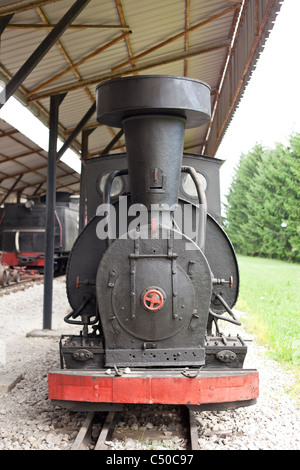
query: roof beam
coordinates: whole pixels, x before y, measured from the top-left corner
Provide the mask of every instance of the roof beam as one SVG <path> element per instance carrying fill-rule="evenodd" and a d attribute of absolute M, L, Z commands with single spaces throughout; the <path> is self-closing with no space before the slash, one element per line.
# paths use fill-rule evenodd
<path fill-rule="evenodd" d="M 101 124 L 97 121 L 92 121 L 88 123 L 82 128 L 82 132 L 83 131 L 104 126 L 104 124 Z M 75 128 L 73 127 L 74 128 L 69 128 L 65 130 L 65 135 L 71 134 L 73 132 Z"/>
<path fill-rule="evenodd" d="M 15 92 L 24 81 L 30 74 L 65 31 L 72 22 L 81 12 L 91 0 L 77 0 L 67 12 L 52 31 L 48 35 L 14 76 L 6 86 L 0 95 L 0 110 L 3 106 Z"/>
<path fill-rule="evenodd" d="M 49 120 L 49 111 L 43 106 L 39 103 L 35 103 L 29 107 L 31 112 L 41 120 L 47 127 Z M 4 83 L 8 83 L 12 78 L 12 76 L 4 66 L 4 65 L 0 63 L 0 80 L 2 79 Z M 23 104 L 27 105 L 27 90 L 22 86 L 20 86 L 15 95 Z M 66 129 L 60 124 L 60 135 L 64 134 Z"/>
<path fill-rule="evenodd" d="M 19 176 L 15 182 L 13 184 L 1 201 L 0 204 L 0 206 L 4 203 L 7 198 L 12 192 L 19 182 L 21 180 L 22 176 L 23 175 L 19 175 Z"/>
<path fill-rule="evenodd" d="M 60 40 L 56 40 L 56 44 L 63 56 L 69 65 L 69 66 L 73 66 L 73 63 L 66 50 Z M 44 23 L 47 27 L 50 24 L 45 14 L 44 13 L 41 8 L 37 8 L 37 12 Z M 72 70 L 78 80 L 81 80 L 82 78 L 78 71 L 74 66 Z M 94 102 L 94 99 L 92 95 L 87 87 L 85 87 L 85 91 L 91 101 Z"/>
<path fill-rule="evenodd" d="M 10 4 L 2 5 L 0 7 L 0 16 L 2 16 L 14 13 L 18 13 L 45 5 L 56 2 L 61 0 L 39 0 L 32 1 L 24 0 L 20 0 L 18 1 L 8 3 Z"/>
<path fill-rule="evenodd" d="M 94 104 L 92 105 L 84 116 L 70 135 L 59 151 L 58 151 L 56 155 L 56 159 L 57 161 L 61 159 L 61 158 L 65 152 L 70 146 L 75 139 L 82 130 L 85 125 L 96 111 L 96 103 L 92 103 Z"/>
<path fill-rule="evenodd" d="M 38 192 L 41 188 L 43 184 L 43 182 L 39 184 L 35 189 L 32 195 L 32 196 L 36 196 Z"/>
<path fill-rule="evenodd" d="M 125 29 L 129 30 L 130 26 L 126 25 L 122 25 L 90 24 L 73 24 L 68 26 L 68 29 L 76 30 L 91 29 Z M 12 24 L 8 24 L 7 29 L 52 29 L 56 26 L 58 25 L 54 24 L 51 24 L 47 25 L 43 24 L 16 23 Z"/>
<path fill-rule="evenodd" d="M 45 82 L 41 84 L 33 90 L 32 90 L 27 94 L 27 98 L 28 98 L 42 89 L 49 85 L 77 67 L 88 61 L 107 49 L 121 40 L 127 35 L 133 33 L 130 31 L 123 33 L 119 36 L 111 41 L 110 41 L 77 62 L 71 65 L 61 72 L 57 74 Z"/>
<path fill-rule="evenodd" d="M 108 154 L 118 140 L 123 136 L 124 131 L 122 128 L 115 136 L 111 141 L 105 148 L 105 149 L 101 151 L 101 155 L 104 155 Z"/>
<path fill-rule="evenodd" d="M 15 142 L 21 146 L 25 147 L 29 151 L 23 153 L 8 157 L 0 153 L 0 157 L 2 157 L 6 159 L 13 160 L 27 156 L 31 154 L 37 154 L 38 156 L 47 160 L 47 159 L 48 158 L 43 155 L 43 151 L 40 147 L 34 148 L 30 147 L 29 145 L 24 142 L 23 142 L 16 137 L 14 136 L 15 132 L 11 131 L 10 132 L 3 135 L 8 137 Z M 15 130 L 17 134 L 20 134 L 19 131 Z M 0 137 L 2 136 L 1 134 Z"/>
<path fill-rule="evenodd" d="M 0 17 L 0 37 L 9 24 L 10 21 L 14 15 L 15 14 L 12 14 L 8 15 Z"/>
<path fill-rule="evenodd" d="M 14 129 L 13 130 L 5 131 L 0 130 L 0 138 L 4 137 L 8 137 L 19 132 L 18 130 Z"/>
<path fill-rule="evenodd" d="M 185 29 L 181 32 L 162 42 L 133 57 L 129 60 L 124 61 L 111 69 L 113 72 L 131 63 L 132 60 L 138 60 L 155 51 L 185 36 L 186 37 L 188 33 L 192 32 L 218 19 L 234 10 L 240 6 L 235 4 L 225 9 L 218 13 L 211 16 L 191 27 L 187 29 Z"/>
<path fill-rule="evenodd" d="M 45 165 L 40 166 L 33 168 L 29 168 L 28 166 L 26 170 L 12 174 L 7 174 L 3 173 L 4 177 L 3 176 L 0 180 L 0 184 L 1 184 L 6 180 L 13 179 L 11 178 L 16 178 L 21 175 L 22 176 L 28 175 L 28 174 L 32 173 L 36 174 L 39 178 L 43 178 L 43 182 L 47 181 L 43 173 L 39 173 L 40 170 L 44 170 L 47 169 L 47 164 Z M 57 176 L 57 179 L 61 179 L 71 175 L 77 175 L 79 176 L 77 172 L 76 171 L 68 172 L 60 167 L 60 171 L 64 171 L 64 174 Z M 36 183 L 31 184 L 35 186 Z M 19 189 L 23 189 L 25 188 L 21 188 Z M 78 180 L 79 182 L 79 177 Z M 29 183 L 28 186 L 30 185 Z"/>
<path fill-rule="evenodd" d="M 103 152 L 104 149 L 100 150 L 102 149 L 92 152 L 89 153 L 88 156 L 89 159 L 95 157 L 101 157 L 102 155 L 106 155 Z M 117 150 L 122 149 L 120 150 L 124 151 L 125 145 L 126 144 L 119 143 L 118 145 L 114 145 L 110 150 Z"/>
<path fill-rule="evenodd" d="M 36 174 L 39 176 L 41 176 L 42 175 L 38 173 L 38 170 L 42 169 L 46 166 L 43 166 L 35 168 L 31 168 L 23 163 L 18 161 L 15 161 L 16 164 L 25 169 L 21 171 L 21 174 L 19 170 L 16 174 L 6 174 L 2 172 L 0 172 L 6 176 L 2 178 L 1 177 L 0 183 L 6 179 L 16 177 L 20 174 L 24 175 L 23 174 L 31 172 Z M 12 159 L 8 157 L 5 157 L 5 160 L 2 160 L 1 163 L 6 163 L 11 161 Z"/>
<path fill-rule="evenodd" d="M 19 192 L 24 196 L 28 198 L 32 197 L 38 194 L 45 194 L 46 190 L 46 188 L 43 189 L 42 186 L 46 184 L 47 180 L 45 178 L 43 181 L 37 182 L 31 184 L 27 184 L 23 186 L 18 188 L 18 192 Z M 58 179 L 66 178 L 64 177 L 66 176 L 60 176 L 62 177 L 57 177 L 57 185 L 56 187 L 57 191 L 58 191 L 64 188 L 67 188 L 71 190 L 71 186 L 78 185 L 80 184 L 79 180 L 77 180 L 73 182 L 67 183 L 68 184 L 62 182 L 60 183 L 59 184 Z M 34 187 L 35 190 L 32 195 L 26 194 L 26 190 Z M 74 177 L 73 174 L 70 176 Z"/>
<path fill-rule="evenodd" d="M 124 29 L 126 24 L 121 1 L 119 0 L 115 0 L 118 13 L 121 23 Z M 128 50 L 129 62 L 130 63 L 134 66 L 135 64 L 133 58 L 133 56 L 130 42 L 128 37 L 125 38 L 125 39 L 127 50 Z"/>
<path fill-rule="evenodd" d="M 189 51 L 166 55 L 165 57 L 150 61 L 137 66 L 133 70 L 132 67 L 124 69 L 123 71 L 118 71 L 99 75 L 88 79 L 70 83 L 56 88 L 49 89 L 31 96 L 27 101 L 34 101 L 58 94 L 76 90 L 85 86 L 94 85 L 106 80 L 132 74 L 134 70 L 135 72 L 142 71 L 162 65 L 182 60 L 189 57 L 192 57 L 203 54 L 213 52 L 220 49 L 225 48 L 229 45 L 231 39 L 227 39 L 222 41 L 205 44 L 202 47 L 190 49 Z"/>

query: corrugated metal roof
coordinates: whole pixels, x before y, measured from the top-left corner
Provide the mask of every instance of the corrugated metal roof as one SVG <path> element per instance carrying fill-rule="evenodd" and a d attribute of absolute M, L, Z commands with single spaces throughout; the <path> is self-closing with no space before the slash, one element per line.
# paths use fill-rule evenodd
<path fill-rule="evenodd" d="M 11 188 L 19 177 L 21 177 L 18 183 L 13 190 L 23 196 L 31 197 L 38 189 L 38 194 L 42 194 L 46 192 L 47 169 L 47 153 L 21 133 L 1 119 L 0 120 L 0 195 L 0 202 L 3 197 Z M 57 166 L 57 189 L 69 191 L 71 193 L 79 191 L 80 175 L 65 164 L 60 161 Z"/>
<path fill-rule="evenodd" d="M 94 102 L 96 85 L 102 80 L 117 76 L 137 74 L 160 74 L 184 76 L 199 79 L 209 84 L 212 90 L 211 99 L 213 114 L 211 124 L 200 128 L 187 130 L 185 140 L 185 147 L 189 152 L 203 153 L 214 156 L 244 90 L 280 6 L 280 0 L 247 0 L 235 2 L 228 0 L 138 0 L 91 0 L 72 24 L 24 81 L 17 94 L 43 122 L 48 123 L 50 103 L 49 95 L 68 92 L 60 107 L 60 136 L 65 140 Z M 49 25 L 56 25 L 76 0 L 4 1 L 0 4 L 0 16 L 15 13 L 2 33 L 1 44 L 0 78 L 8 82 L 45 38 L 51 29 Z M 30 193 L 38 182 L 38 176 L 45 177 L 45 168 L 32 172 L 32 180 L 25 168 L 43 164 L 39 160 L 14 158 L 18 153 L 17 143 L 2 137 L 0 144 L 4 159 L 0 160 L 0 175 L 7 174 L 0 186 L 0 190 L 10 188 L 13 178 L 9 172 L 23 173 L 22 182 L 30 184 L 25 195 Z M 86 127 L 98 127 L 89 137 L 89 157 L 99 155 L 119 130 L 97 125 L 94 115 Z M 124 136 L 115 145 L 112 152 L 124 150 Z M 81 135 L 73 143 L 73 147 L 78 153 L 81 149 Z M 46 153 L 40 151 L 35 154 L 45 163 Z M 8 165 L 7 159 L 11 159 L 12 167 Z M 62 173 L 68 167 L 62 165 Z M 0 128 L 5 132 L 3 121 Z M 19 181 L 17 189 L 23 186 Z"/>

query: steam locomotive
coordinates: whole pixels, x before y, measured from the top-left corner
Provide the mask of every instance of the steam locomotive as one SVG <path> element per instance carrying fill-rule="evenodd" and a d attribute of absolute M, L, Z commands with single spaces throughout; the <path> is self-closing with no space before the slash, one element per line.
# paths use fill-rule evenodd
<path fill-rule="evenodd" d="M 45 258 L 45 236 L 46 214 L 46 196 L 44 195 L 29 200 L 24 203 L 6 203 L 3 208 L 0 208 L 0 248 L 2 252 L 2 262 L 12 268 L 17 267 L 27 268 L 33 270 L 43 273 Z M 54 270 L 57 274 L 65 272 L 70 251 L 78 235 L 79 203 L 78 198 L 74 197 L 69 193 L 61 191 L 56 193 L 55 221 L 54 260 Z"/>
<path fill-rule="evenodd" d="M 239 288 L 239 271 L 233 246 L 221 226 L 219 183 L 219 171 L 222 161 L 215 158 L 183 153 L 184 130 L 208 123 L 210 119 L 210 87 L 199 80 L 172 76 L 147 75 L 129 77 L 103 82 L 97 88 L 97 118 L 100 123 L 124 129 L 127 153 L 100 157 L 87 161 L 87 224 L 75 242 L 69 258 L 67 272 L 67 294 L 72 310 L 64 319 L 67 323 L 81 326 L 80 334 L 60 337 L 61 369 L 49 373 L 49 399 L 77 409 L 84 405 L 95 409 L 120 403 L 152 403 L 185 404 L 216 409 L 253 404 L 258 396 L 258 375 L 256 370 L 242 369 L 248 347 L 239 335 L 225 335 L 220 331 L 219 322 L 223 320 L 240 325 L 232 310 L 237 300 Z"/>

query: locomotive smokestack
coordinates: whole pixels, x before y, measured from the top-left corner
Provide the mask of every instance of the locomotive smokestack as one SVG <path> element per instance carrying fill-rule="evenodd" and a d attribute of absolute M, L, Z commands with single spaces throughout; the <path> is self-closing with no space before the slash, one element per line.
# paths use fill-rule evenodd
<path fill-rule="evenodd" d="M 144 204 L 149 210 L 152 204 L 166 204 L 171 206 L 177 203 L 179 182 L 182 162 L 185 129 L 200 126 L 210 121 L 210 87 L 201 81 L 182 77 L 164 76 L 152 75 L 154 76 L 134 76 L 103 82 L 97 88 L 97 119 L 100 123 L 124 129 L 130 181 L 132 203 Z"/>
<path fill-rule="evenodd" d="M 159 204 L 164 203 L 170 206 L 177 203 L 180 171 L 182 160 L 185 126 L 185 118 L 164 114 L 157 115 L 145 114 L 126 118 L 123 121 L 125 134 L 126 146 L 131 187 L 132 203 L 143 203 L 149 210 L 152 204 Z"/>

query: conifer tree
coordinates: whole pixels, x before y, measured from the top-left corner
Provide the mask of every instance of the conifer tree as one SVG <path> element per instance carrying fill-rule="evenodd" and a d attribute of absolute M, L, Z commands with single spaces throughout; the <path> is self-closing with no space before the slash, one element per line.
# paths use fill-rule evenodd
<path fill-rule="evenodd" d="M 226 230 L 233 243 L 237 252 L 242 254 L 272 257 L 294 261 L 300 261 L 300 142 L 300 133 L 290 137 L 290 145 L 287 149 L 279 143 L 274 150 L 264 149 L 257 144 L 247 155 L 242 155 L 227 199 L 228 203 L 226 209 Z"/>

